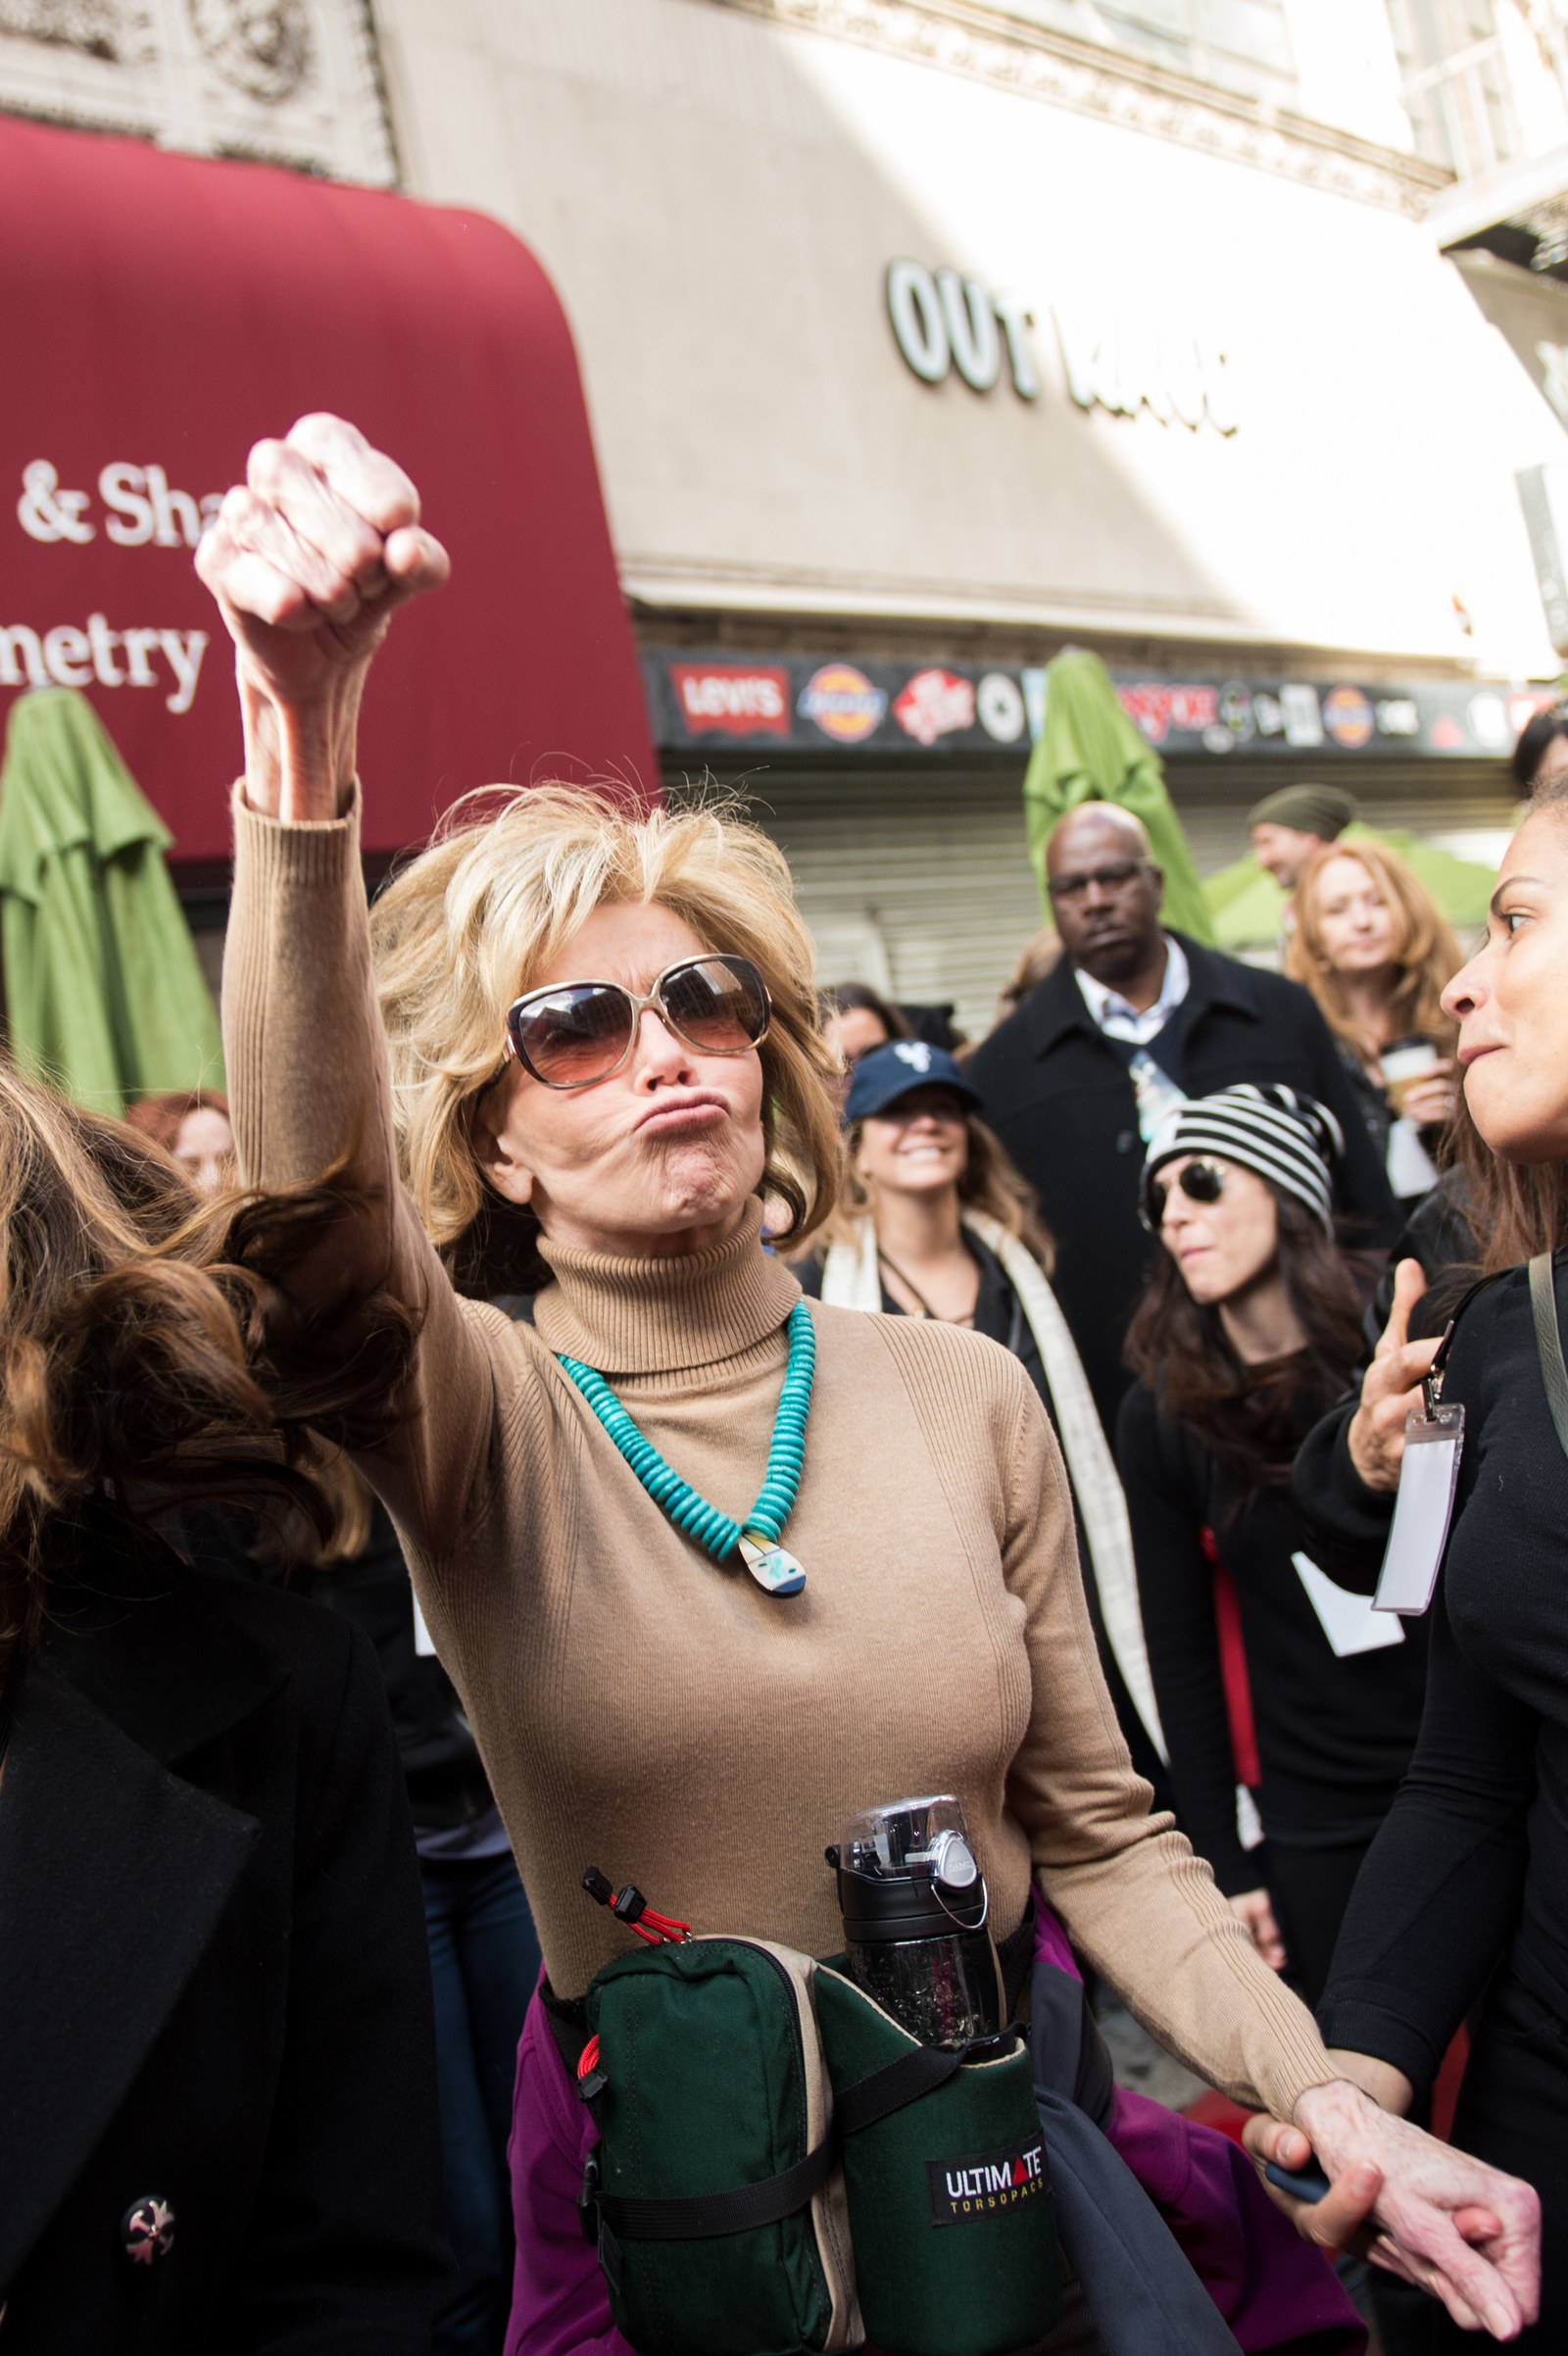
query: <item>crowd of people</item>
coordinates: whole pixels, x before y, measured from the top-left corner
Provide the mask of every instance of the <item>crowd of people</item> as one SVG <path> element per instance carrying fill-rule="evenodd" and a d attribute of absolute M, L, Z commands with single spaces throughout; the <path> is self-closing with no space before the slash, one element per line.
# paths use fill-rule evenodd
<path fill-rule="evenodd" d="M 1282 974 L 1243 964 L 1161 923 L 1161 878 L 1138 819 L 1102 803 L 1069 811 L 1046 849 L 1051 932 L 1029 946 L 1005 1014 L 978 1045 L 858 981 L 820 992 L 781 854 L 734 817 L 540 786 L 459 810 L 366 911 L 357 711 L 395 610 L 447 575 L 409 480 L 346 423 L 317 417 L 258 450 L 197 556 L 234 642 L 245 736 L 223 1009 L 230 1095 L 145 1102 L 118 1125 L 0 1071 L 0 1975 L 11 2000 L 0 2077 L 0 2346 L 24 2352 L 422 2351 L 621 2356 L 615 2243 L 593 2210 L 596 1991 L 652 1922 L 827 1957 L 843 1940 L 824 1846 L 858 1810 L 911 1792 L 959 1800 L 1011 1996 L 1034 1980 L 1036 2078 L 1068 2262 L 1056 2351 L 1360 2350 L 1366 2332 L 1324 2253 L 1370 2252 L 1387 2356 L 1446 2349 L 1476 2330 L 1543 2351 L 1568 2344 L 1568 1393 L 1555 1251 L 1568 1234 L 1568 715 L 1532 722 L 1516 756 L 1531 802 L 1469 961 L 1424 890 L 1334 788 L 1288 787 L 1254 811 L 1254 850 L 1288 890 Z M 1037 2041 L 1054 1989 L 1083 1975 L 1246 2112 L 1255 2178 L 1211 2132 L 1181 2121 L 1175 2170 L 1104 2070 L 1086 1996 L 1060 2088 Z M 1411 1415 L 1459 1439 L 1451 1525 L 1426 1531 L 1435 1597 L 1402 1617 L 1375 1607 Z M 1450 2141 L 1428 2132 L 1432 2086 L 1462 2034 L 1470 2051 Z M 814 2346 L 858 2344 L 839 2311 Z"/>

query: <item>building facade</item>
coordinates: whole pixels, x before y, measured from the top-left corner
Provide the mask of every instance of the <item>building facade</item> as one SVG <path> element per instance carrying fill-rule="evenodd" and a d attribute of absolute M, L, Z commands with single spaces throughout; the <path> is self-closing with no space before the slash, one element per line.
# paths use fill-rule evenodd
<path fill-rule="evenodd" d="M 1568 552 L 1568 301 L 1549 239 L 1554 141 L 1567 153 L 1557 1 L 1548 0 L 281 0 L 270 8 L 196 0 L 0 0 L 0 104 L 130 127 L 214 154 L 266 155 L 493 215 L 532 248 L 559 291 L 577 342 L 622 585 L 633 614 L 665 788 L 711 778 L 742 792 L 790 853 L 826 979 L 855 973 L 981 1024 L 1039 909 L 1023 852 L 1019 785 L 1050 657 L 1067 643 L 1096 647 L 1161 754 L 1203 867 L 1236 856 L 1245 808 L 1272 783 L 1333 771 L 1382 818 L 1477 850 L 1496 840 L 1513 803 L 1502 756 L 1568 646 L 1568 586 L 1553 607 L 1555 515 Z"/>

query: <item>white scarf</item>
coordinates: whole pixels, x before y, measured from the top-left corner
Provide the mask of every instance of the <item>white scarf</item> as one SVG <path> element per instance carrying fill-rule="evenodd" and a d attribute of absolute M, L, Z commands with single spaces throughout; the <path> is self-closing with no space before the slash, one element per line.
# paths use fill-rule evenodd
<path fill-rule="evenodd" d="M 1025 1246 L 993 1217 L 966 1206 L 961 1224 L 994 1253 L 1012 1286 L 1033 1334 L 1045 1371 L 1062 1449 L 1085 1533 L 1106 1637 L 1135 1708 L 1162 1762 L 1167 1757 L 1142 1626 L 1132 1543 L 1123 1492 L 1074 1342 L 1048 1279 Z M 858 1222 L 857 1243 L 831 1245 L 824 1258 L 820 1295 L 824 1303 L 872 1312 L 882 1309 L 882 1290 L 874 1223 L 869 1216 Z"/>

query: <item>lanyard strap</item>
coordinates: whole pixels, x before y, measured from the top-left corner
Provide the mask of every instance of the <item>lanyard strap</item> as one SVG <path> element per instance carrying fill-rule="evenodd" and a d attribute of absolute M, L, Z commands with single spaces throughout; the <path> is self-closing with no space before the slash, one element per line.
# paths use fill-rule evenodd
<path fill-rule="evenodd" d="M 1553 1255 L 1548 1252 L 1533 1256 L 1528 1267 L 1531 1303 L 1537 1349 L 1550 1414 L 1563 1453 L 1568 1457 L 1568 1366 L 1565 1362 L 1558 1318 L 1553 1276 Z"/>

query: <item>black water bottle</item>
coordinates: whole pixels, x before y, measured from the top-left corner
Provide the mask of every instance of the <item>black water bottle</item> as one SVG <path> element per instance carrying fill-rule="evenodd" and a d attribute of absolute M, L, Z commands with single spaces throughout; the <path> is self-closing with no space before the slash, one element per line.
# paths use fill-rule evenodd
<path fill-rule="evenodd" d="M 845 1827 L 839 1844 L 825 1852 L 837 1875 L 849 1972 L 854 1981 L 909 2034 L 925 2045 L 956 2046 L 999 2034 L 1004 2017 L 1001 1971 L 990 1931 L 988 1891 L 967 1838 L 961 1804 L 954 1795 L 942 1795 L 894 1803 L 856 1815 Z"/>

